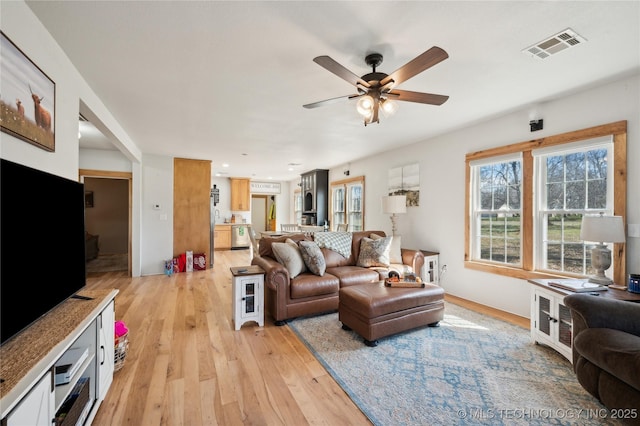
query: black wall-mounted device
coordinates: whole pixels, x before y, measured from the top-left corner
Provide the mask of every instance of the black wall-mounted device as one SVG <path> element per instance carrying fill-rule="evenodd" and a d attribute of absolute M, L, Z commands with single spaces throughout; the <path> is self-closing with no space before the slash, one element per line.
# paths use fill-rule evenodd
<path fill-rule="evenodd" d="M 538 131 L 543 129 L 543 119 L 539 119 L 537 120 L 532 120 L 529 122 L 530 126 L 530 130 L 531 132 Z"/>

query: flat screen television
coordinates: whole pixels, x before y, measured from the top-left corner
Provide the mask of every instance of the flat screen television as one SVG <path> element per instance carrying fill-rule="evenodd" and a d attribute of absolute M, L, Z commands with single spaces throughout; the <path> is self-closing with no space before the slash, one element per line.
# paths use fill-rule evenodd
<path fill-rule="evenodd" d="M 22 331 L 39 318 L 86 286 L 84 199 L 84 184 L 9 161 L 0 158 L 0 345 Z"/>

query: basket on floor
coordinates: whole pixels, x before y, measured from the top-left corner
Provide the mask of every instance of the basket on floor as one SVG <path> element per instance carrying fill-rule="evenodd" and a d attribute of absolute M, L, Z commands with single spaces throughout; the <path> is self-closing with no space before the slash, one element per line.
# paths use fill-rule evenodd
<path fill-rule="evenodd" d="M 123 335 L 115 337 L 115 346 L 114 367 L 114 371 L 120 370 L 124 365 L 129 345 L 128 336 L 128 332 Z"/>

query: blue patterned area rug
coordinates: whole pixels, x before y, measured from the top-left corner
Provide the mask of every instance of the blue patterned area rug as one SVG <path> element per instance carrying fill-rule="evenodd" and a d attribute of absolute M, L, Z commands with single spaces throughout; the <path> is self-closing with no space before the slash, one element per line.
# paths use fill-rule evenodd
<path fill-rule="evenodd" d="M 446 302 L 444 320 L 435 328 L 425 327 L 379 340 L 378 347 L 367 347 L 355 332 L 342 330 L 337 313 L 294 319 L 288 324 L 361 410 L 376 425 L 573 425 L 622 425 L 610 418 L 607 409 L 582 388 L 575 377 L 570 362 L 553 350 L 533 343 L 528 330 Z"/>

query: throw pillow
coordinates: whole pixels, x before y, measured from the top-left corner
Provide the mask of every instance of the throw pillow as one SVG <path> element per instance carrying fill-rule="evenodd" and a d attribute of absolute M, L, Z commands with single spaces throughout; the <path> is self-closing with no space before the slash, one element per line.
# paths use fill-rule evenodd
<path fill-rule="evenodd" d="M 323 276 L 325 272 L 326 268 L 326 264 L 321 250 L 317 243 L 310 241 L 300 241 L 299 245 L 301 254 L 305 264 L 310 271 L 316 275 Z"/>
<path fill-rule="evenodd" d="M 272 250 L 277 261 L 284 266 L 289 271 L 290 278 L 294 278 L 301 273 L 306 271 L 307 269 L 299 249 L 296 243 L 288 239 L 285 243 L 279 242 L 272 244 Z"/>
<path fill-rule="evenodd" d="M 364 267 L 384 266 L 387 267 L 390 265 L 389 256 L 389 251 L 392 237 L 384 237 L 376 240 L 364 237 L 361 242 L 360 251 L 357 266 Z"/>
<path fill-rule="evenodd" d="M 401 236 L 397 235 L 398 236 L 391 236 L 392 240 L 390 248 L 390 252 L 389 256 L 390 260 L 390 264 L 403 264 L 401 252 Z M 377 234 L 371 234 L 370 237 L 372 239 L 379 239 L 384 238 Z"/>
<path fill-rule="evenodd" d="M 320 248 L 327 248 L 337 252 L 346 258 L 349 258 L 351 254 L 352 238 L 352 234 L 349 232 L 322 232 L 314 234 L 314 240 Z"/>

